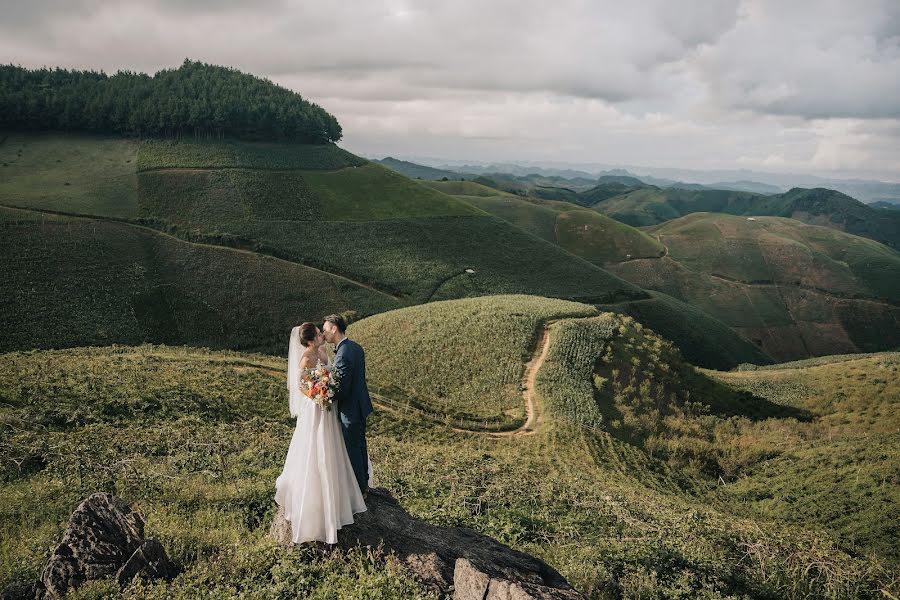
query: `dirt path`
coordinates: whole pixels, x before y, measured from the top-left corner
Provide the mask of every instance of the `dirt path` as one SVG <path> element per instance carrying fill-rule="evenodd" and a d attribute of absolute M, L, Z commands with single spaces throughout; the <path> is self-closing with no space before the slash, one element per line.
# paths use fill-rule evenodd
<path fill-rule="evenodd" d="M 540 336 L 535 353 L 532 359 L 526 366 L 523 384 L 523 397 L 526 403 L 526 422 L 517 430 L 510 435 L 534 433 L 541 419 L 535 388 L 537 373 L 543 365 L 549 352 L 550 342 L 550 324 L 545 324 Z"/>
<path fill-rule="evenodd" d="M 526 365 L 522 383 L 523 396 L 526 410 L 526 422 L 515 430 L 499 432 L 481 431 L 475 431 L 453 427 L 454 431 L 469 433 L 478 433 L 499 438 L 534 434 L 543 420 L 535 390 L 535 386 L 537 374 L 546 359 L 550 345 L 550 322 L 544 324 L 537 344 L 531 359 Z"/>
<path fill-rule="evenodd" d="M 656 234 L 655 236 L 658 242 L 662 245 L 664 249 L 664 254 L 659 258 L 664 258 L 669 256 L 669 249 L 667 245 L 661 240 L 661 236 L 660 234 Z"/>

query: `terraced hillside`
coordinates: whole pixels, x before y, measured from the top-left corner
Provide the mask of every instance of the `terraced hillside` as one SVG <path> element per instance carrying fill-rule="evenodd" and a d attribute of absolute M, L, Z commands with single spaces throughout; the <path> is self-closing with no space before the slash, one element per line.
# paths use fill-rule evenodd
<path fill-rule="evenodd" d="M 591 303 L 622 303 L 623 311 L 631 302 L 651 300 L 650 294 L 554 244 L 480 209 L 463 199 L 439 192 L 333 146 L 229 141 L 212 143 L 132 141 L 81 135 L 10 134 L 0 147 L 6 167 L 0 185 L 0 205 L 22 209 L 7 220 L 23 222 L 25 209 L 34 215 L 91 216 L 89 231 L 121 237 L 132 227 L 141 240 L 154 230 L 185 241 L 243 251 L 242 258 L 276 257 L 303 273 L 314 273 L 341 291 L 321 293 L 313 278 L 297 278 L 283 305 L 260 307 L 262 292 L 243 308 L 247 315 L 292 314 L 295 323 L 341 309 L 363 316 L 398 306 L 437 300 L 502 293 L 533 293 Z M 43 324 L 38 312 L 21 305 L 11 309 L 20 330 L 7 338 L 5 349 L 30 348 L 26 340 L 40 340 L 38 348 L 59 339 L 59 345 L 141 341 L 203 343 L 216 347 L 283 351 L 283 336 L 272 333 L 284 325 L 244 319 L 261 334 L 237 343 L 224 326 L 193 335 L 179 327 L 163 330 L 120 320 L 103 321 L 102 311 L 87 310 L 72 337 L 41 335 Z M 11 297 L 31 297 L 55 319 L 64 317 L 73 305 L 61 301 L 68 293 L 83 298 L 69 279 L 37 281 L 37 273 L 56 277 L 54 267 L 44 266 L 30 274 L 22 256 L 41 256 L 60 226 L 41 225 L 28 217 L 29 223 L 5 224 L 5 243 L 17 250 L 3 256 L 21 276 L 11 281 Z M 158 323 L 170 318 L 189 326 L 197 310 L 211 322 L 233 312 L 202 306 L 201 287 L 150 278 Z M 706 367 L 730 367 L 742 362 L 769 362 L 768 357 L 724 329 L 711 326 L 709 338 L 685 337 L 684 349 Z M 115 263 L 104 264 L 107 254 L 86 249 L 74 251 L 86 272 L 104 272 Z M 677 333 L 687 308 L 655 312 L 657 328 Z M 286 283 L 253 276 L 252 270 L 245 270 L 248 287 L 278 289 Z M 102 287 L 113 279 L 97 276 L 96 296 L 122 298 L 122 290 Z M 164 298 L 166 289 L 194 289 L 191 302 Z M 724 346 L 733 350 L 710 358 L 703 348 Z M 139 298 L 122 304 L 124 311 L 147 302 Z M 468 182 L 454 182 L 482 193 L 487 189 Z M 70 249 L 82 243 L 69 240 L 60 244 Z M 143 266 L 148 273 L 160 274 L 160 267 Z M 40 226 L 48 237 L 39 241 Z M 187 278 L 189 271 L 173 269 Z"/>
<path fill-rule="evenodd" d="M 876 242 L 823 227 L 804 225 L 794 220 L 774 217 L 749 218 L 699 212 L 647 230 L 666 246 L 668 254 L 660 259 L 630 261 L 610 267 L 615 273 L 642 286 L 669 294 L 718 318 L 781 361 L 833 353 L 887 350 L 900 345 L 900 253 Z"/>
<path fill-rule="evenodd" d="M 792 218 L 806 223 L 824 226 L 875 240 L 895 249 L 900 249 L 900 215 L 878 210 L 837 191 L 820 188 L 810 189 L 796 188 L 782 194 L 766 195 L 747 192 L 723 190 L 692 190 L 677 188 L 662 189 L 654 186 L 644 186 L 629 189 L 620 194 L 611 196 L 602 189 L 600 194 L 588 191 L 582 194 L 583 198 L 600 199 L 590 204 L 595 209 L 613 218 L 633 226 L 652 226 L 696 212 L 713 212 L 749 216 L 776 216 Z"/>
<path fill-rule="evenodd" d="M 797 431 L 773 451 L 791 453 L 793 441 L 816 430 L 817 414 L 804 421 L 778 416 L 798 409 L 753 393 L 724 387 L 727 402 L 714 402 L 704 386 L 720 385 L 684 364 L 671 346 L 632 320 L 559 301 L 518 297 L 461 300 L 409 308 L 357 321 L 350 336 L 365 340 L 371 378 L 383 391 L 369 426 L 369 445 L 378 480 L 412 513 L 435 524 L 468 526 L 548 561 L 589 597 L 701 597 L 876 598 L 898 593 L 893 558 L 874 551 L 890 523 L 869 521 L 870 512 L 858 515 L 873 536 L 852 539 L 828 524 L 738 513 L 727 498 L 711 500 L 714 478 L 682 459 L 705 452 L 719 466 L 734 448 L 771 447 L 771 436 Z M 120 347 L 0 354 L 0 419 L 11 426 L 0 442 L 0 583 L 35 576 L 76 501 L 88 493 L 105 489 L 125 496 L 147 516 L 148 530 L 187 570 L 169 587 L 137 584 L 121 593 L 112 582 L 93 585 L 94 597 L 130 598 L 260 596 L 283 590 L 321 597 L 352 597 L 359 592 L 393 598 L 421 597 L 425 590 L 398 565 L 382 555 L 280 550 L 265 535 L 273 513 L 274 481 L 282 466 L 293 424 L 287 417 L 283 361 L 263 356 L 156 346 Z M 538 417 L 531 431 L 502 436 L 469 429 L 452 414 L 483 406 L 510 406 L 509 385 L 535 356 L 546 357 L 535 369 Z M 514 342 L 483 335 L 485 317 L 521 332 Z M 728 486 L 736 486 L 766 455 L 747 450 Z M 871 503 L 896 503 L 896 485 L 872 490 Z M 414 407 L 393 396 L 392 386 L 416 390 L 422 402 Z M 606 408 L 629 409 L 636 419 L 616 424 L 602 416 Z M 656 437 L 639 437 L 629 423 L 656 428 Z M 421 352 L 416 336 L 447 342 Z M 645 386 L 644 370 L 662 383 Z M 802 492 L 784 501 L 806 502 Z M 591 425 L 581 415 L 600 414 Z M 462 381 L 470 393 L 455 394 Z M 838 485 L 857 485 L 850 477 Z"/>

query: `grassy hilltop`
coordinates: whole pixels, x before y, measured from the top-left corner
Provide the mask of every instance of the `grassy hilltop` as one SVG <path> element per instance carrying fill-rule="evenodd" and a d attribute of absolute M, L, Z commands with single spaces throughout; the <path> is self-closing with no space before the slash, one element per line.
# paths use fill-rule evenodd
<path fill-rule="evenodd" d="M 381 391 L 370 427 L 370 447 L 377 477 L 412 513 L 433 523 L 469 526 L 548 561 L 590 597 L 823 598 L 878 598 L 898 592 L 891 528 L 897 508 L 896 486 L 880 484 L 896 466 L 896 354 L 812 367 L 846 375 L 854 393 L 870 399 L 862 412 L 835 396 L 819 399 L 816 387 L 833 375 L 805 380 L 805 371 L 763 370 L 711 376 L 685 366 L 676 349 L 633 320 L 556 300 L 517 296 L 452 301 L 397 310 L 356 322 L 349 333 L 366 343 L 372 384 Z M 423 597 L 424 590 L 388 556 L 282 551 L 264 537 L 273 514 L 274 480 L 281 468 L 293 425 L 287 417 L 283 361 L 264 356 L 155 346 L 15 352 L 0 356 L 0 417 L 12 426 L 0 441 L 0 583 L 36 574 L 76 501 L 91 491 L 108 490 L 122 495 L 147 515 L 148 529 L 187 570 L 168 591 L 161 584 L 133 586 L 120 595 L 129 598 L 260 596 L 354 597 L 362 591 L 384 597 Z M 471 410 L 502 415 L 513 406 L 513 386 L 538 348 L 538 334 L 550 320 L 549 350 L 536 375 L 538 417 L 531 433 L 494 437 L 464 420 Z M 793 464 L 795 478 L 790 487 L 766 466 L 776 460 Z M 735 491 L 742 488 L 773 490 L 748 507 Z M 114 586 L 100 583 L 76 597 L 119 596 Z M 831 478 L 816 465 L 839 459 L 844 467 Z M 520 331 L 519 336 L 488 336 L 494 323 Z M 789 513 L 791 506 L 820 506 L 817 514 Z M 431 351 L 424 355 L 413 332 L 430 342 Z M 841 520 L 828 517 L 852 506 Z M 787 374 L 808 386 L 781 380 Z"/>
<path fill-rule="evenodd" d="M 710 318 L 669 299 L 659 299 L 599 267 L 620 252 L 617 246 L 596 245 L 579 237 L 584 230 L 613 233 L 637 252 L 658 252 L 658 245 L 649 237 L 598 215 L 562 213 L 552 242 L 481 209 L 471 198 L 447 195 L 330 145 L 226 141 L 216 142 L 137 141 L 87 135 L 10 133 L 0 147 L 0 205 L 21 209 L 4 211 L 3 224 L 11 269 L 13 294 L 24 294 L 46 314 L 43 319 L 20 303 L 10 307 L 17 329 L 4 342 L 3 349 L 39 347 L 90 344 L 153 342 L 196 344 L 283 353 L 285 320 L 318 319 L 329 312 L 351 311 L 361 317 L 401 306 L 436 300 L 504 293 L 531 293 L 630 310 L 635 302 L 661 305 L 648 313 L 653 326 L 674 338 L 698 364 L 718 368 L 770 360 L 756 348 Z M 97 285 L 87 289 L 72 278 L 60 278 L 61 262 L 33 267 L 23 257 L 62 252 Z M 242 307 L 222 304 L 234 293 L 232 276 L 215 277 L 228 257 L 236 257 L 243 288 Z M 70 335 L 55 338 L 47 333 L 45 321 L 64 322 L 73 305 L 83 307 Z M 105 323 L 99 298 L 117 298 L 114 323 Z M 211 277 L 209 286 L 179 279 L 195 272 Z M 280 275 L 245 267 L 248 262 L 278 266 Z M 176 256 L 186 251 L 194 258 L 188 271 Z M 179 249 L 167 258 L 158 258 L 158 245 Z M 129 247 L 119 256 L 96 245 Z M 165 321 L 185 324 L 165 330 Z M 130 268 L 135 281 L 123 282 Z M 298 279 L 286 279 L 287 272 L 298 272 Z M 188 331 L 195 320 L 199 331 Z"/>
<path fill-rule="evenodd" d="M 871 240 L 823 227 L 807 225 L 791 219 L 772 217 L 749 218 L 721 214 L 695 213 L 647 230 L 668 248 L 665 258 L 650 260 L 636 260 L 609 267 L 615 273 L 642 286 L 669 294 L 714 316 L 757 343 L 775 358 L 786 360 L 833 353 L 896 349 L 900 344 L 900 253 Z"/>

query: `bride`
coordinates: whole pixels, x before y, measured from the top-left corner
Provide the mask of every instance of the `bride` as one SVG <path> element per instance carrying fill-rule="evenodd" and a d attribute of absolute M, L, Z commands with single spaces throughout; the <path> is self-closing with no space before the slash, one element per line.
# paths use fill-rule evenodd
<path fill-rule="evenodd" d="M 330 366 L 330 361 L 324 347 L 324 336 L 315 324 L 307 322 L 292 329 L 289 348 L 288 369 L 289 409 L 292 417 L 298 417 L 282 472 L 276 481 L 275 501 L 283 508 L 285 518 L 291 523 L 293 543 L 317 541 L 333 544 L 337 543 L 337 530 L 354 522 L 353 515 L 366 511 L 366 506 L 347 453 L 336 408 L 323 409 L 301 391 L 300 380 L 306 369 L 314 369 L 319 362 Z"/>

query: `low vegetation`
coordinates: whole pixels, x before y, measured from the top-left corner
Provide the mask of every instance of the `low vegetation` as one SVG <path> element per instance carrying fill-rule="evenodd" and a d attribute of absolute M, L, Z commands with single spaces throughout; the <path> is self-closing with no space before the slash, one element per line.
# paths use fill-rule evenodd
<path fill-rule="evenodd" d="M 33 212 L 0 208 L 0 254 L 3 258 L 4 286 L 8 292 L 0 302 L 5 321 L 0 350 L 154 342 L 252 350 L 281 354 L 287 352 L 284 331 L 304 320 L 317 320 L 331 312 L 352 310 L 361 316 L 395 308 L 400 304 L 390 296 L 306 267 L 254 253 L 183 241 L 149 229 L 124 223 L 48 215 Z"/>
<path fill-rule="evenodd" d="M 49 134 L 0 133 L 0 184 L 0 204 L 123 218 L 138 216 L 136 165 L 138 144 L 132 140 L 80 135 L 64 136 Z"/>
<path fill-rule="evenodd" d="M 644 232 L 614 220 L 589 209 L 574 209 L 570 203 L 518 198 L 514 195 L 485 197 L 479 196 L 459 196 L 470 203 L 540 237 L 556 244 L 571 253 L 600 266 L 640 258 L 659 257 L 665 252 L 660 242 Z"/>
<path fill-rule="evenodd" d="M 371 381 L 420 386 L 423 401 L 434 390 L 467 386 L 487 404 L 503 405 L 504 381 L 516 381 L 533 343 L 531 327 L 545 318 L 561 318 L 551 329 L 551 351 L 538 375 L 538 391 L 546 410 L 536 434 L 498 438 L 452 430 L 423 402 L 425 413 L 397 404 L 378 406 L 370 422 L 369 444 L 379 484 L 388 488 L 411 513 L 439 525 L 466 525 L 550 562 L 591 598 L 652 597 L 878 598 L 900 592 L 890 552 L 877 552 L 891 536 L 884 523 L 871 523 L 871 512 L 858 515 L 873 536 L 850 539 L 833 523 L 758 515 L 727 496 L 752 470 L 717 491 L 709 476 L 683 468 L 673 450 L 649 450 L 650 439 L 607 420 L 602 405 L 592 428 L 569 405 L 596 403 L 595 388 L 613 391 L 612 377 L 602 386 L 597 378 L 620 368 L 622 402 L 604 395 L 614 408 L 632 407 L 639 425 L 651 406 L 643 403 L 641 374 L 629 380 L 634 358 L 656 377 L 668 366 L 672 393 L 688 387 L 698 402 L 704 397 L 695 385 L 711 380 L 678 362 L 678 352 L 632 320 L 557 301 L 518 297 L 458 301 L 405 309 L 354 323 L 350 334 L 366 342 Z M 187 570 L 170 587 L 134 585 L 120 594 L 110 583 L 92 584 L 81 597 L 291 596 L 300 588 L 314 597 L 354 597 L 361 590 L 384 597 L 421 597 L 425 590 L 389 557 L 377 554 L 280 550 L 264 537 L 275 508 L 271 499 L 293 426 L 287 414 L 283 361 L 264 356 L 155 346 L 8 353 L 0 357 L 0 466 L 0 583 L 36 576 L 78 499 L 98 489 L 118 493 L 147 516 L 148 529 Z M 735 422 L 747 423 L 744 437 L 770 429 L 784 438 L 776 449 L 785 457 L 797 438 L 783 435 L 816 423 L 776 416 L 756 421 L 744 415 L 680 415 L 666 396 L 659 440 L 704 439 L 706 419 L 714 419 L 723 432 Z M 485 319 L 519 332 L 519 348 L 506 347 L 481 336 Z M 895 486 L 885 486 L 875 500 L 896 502 Z M 757 393 L 732 390 L 744 410 Z M 518 369 L 500 369 L 508 357 L 518 357 Z M 727 376 L 755 376 L 776 371 L 761 370 Z M 396 335 L 381 345 L 367 337 Z"/>
<path fill-rule="evenodd" d="M 443 420 L 480 429 L 513 429 L 523 424 L 525 418 L 521 387 L 525 363 L 529 360 L 545 321 L 565 317 L 594 315 L 598 312 L 593 307 L 578 303 L 527 296 L 497 296 L 476 300 L 457 300 L 433 303 L 384 313 L 361 321 L 350 328 L 349 334 L 365 347 L 371 387 L 389 400 L 425 410 Z"/>

